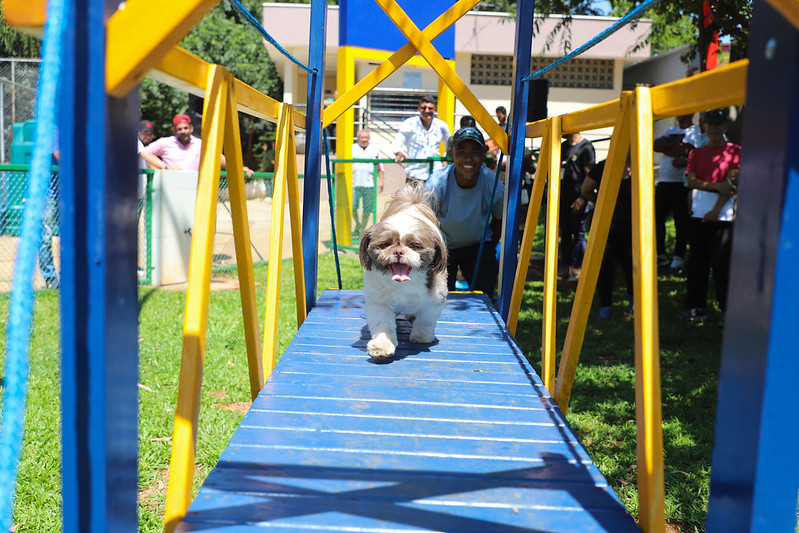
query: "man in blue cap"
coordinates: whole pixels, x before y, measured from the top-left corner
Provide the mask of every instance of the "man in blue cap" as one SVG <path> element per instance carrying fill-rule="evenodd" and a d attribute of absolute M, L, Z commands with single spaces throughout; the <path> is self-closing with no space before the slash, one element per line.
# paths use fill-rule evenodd
<path fill-rule="evenodd" d="M 474 127 L 466 127 L 457 131 L 452 139 L 452 153 L 453 163 L 433 173 L 425 183 L 425 188 L 434 193 L 434 209 L 438 216 L 448 249 L 448 289 L 454 290 L 458 268 L 472 290 L 482 291 L 490 297 L 494 296 L 499 268 L 495 253 L 495 247 L 500 236 L 503 213 L 504 186 L 499 182 L 494 192 L 495 174 L 484 165 L 487 149 L 482 133 Z M 481 242 L 485 238 L 477 278 L 473 279 Z M 490 211 L 491 219 L 488 231 L 483 230 Z"/>

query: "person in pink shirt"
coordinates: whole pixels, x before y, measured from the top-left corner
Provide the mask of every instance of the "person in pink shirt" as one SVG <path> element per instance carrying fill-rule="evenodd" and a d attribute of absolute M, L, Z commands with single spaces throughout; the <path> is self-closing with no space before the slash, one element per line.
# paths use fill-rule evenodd
<path fill-rule="evenodd" d="M 705 319 L 709 277 L 712 271 L 717 302 L 721 313 L 717 322 L 723 327 L 726 308 L 734 220 L 735 216 L 737 184 L 740 167 L 741 146 L 727 141 L 725 135 L 730 123 L 728 108 L 706 111 L 702 116 L 708 143 L 704 146 L 693 150 L 689 153 L 686 171 L 686 183 L 692 194 L 691 216 L 689 230 L 689 257 L 686 276 L 687 288 L 685 302 L 686 311 L 683 315 L 691 320 L 700 321 Z"/>
<path fill-rule="evenodd" d="M 175 135 L 168 137 L 163 137 L 149 144 L 144 152 L 140 154 L 153 168 L 164 170 L 199 170 L 202 140 L 192 135 L 194 129 L 189 116 L 185 114 L 179 114 L 174 117 L 172 130 Z M 247 177 L 252 176 L 252 171 L 244 165 L 244 172 Z M 222 154 L 221 163 L 222 170 L 226 168 L 226 160 Z"/>

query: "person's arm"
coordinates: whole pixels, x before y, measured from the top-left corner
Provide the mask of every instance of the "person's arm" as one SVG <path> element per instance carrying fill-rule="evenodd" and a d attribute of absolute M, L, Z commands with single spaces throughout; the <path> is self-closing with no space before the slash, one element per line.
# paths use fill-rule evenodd
<path fill-rule="evenodd" d="M 490 227 L 492 234 L 491 238 L 491 242 L 492 248 L 496 246 L 500 239 L 502 230 L 502 219 L 492 218 L 490 223 Z"/>
<path fill-rule="evenodd" d="M 382 163 L 377 163 L 378 169 L 378 192 L 382 192 L 384 188 L 384 172 Z"/>
<path fill-rule="evenodd" d="M 727 179 L 725 183 L 727 183 L 731 189 L 729 194 L 725 194 L 719 193 L 716 201 L 712 209 L 705 214 L 702 221 L 718 221 L 721 210 L 726 204 L 737 192 L 738 175 L 739 169 L 730 169 L 727 174 Z"/>
<path fill-rule="evenodd" d="M 598 182 L 589 176 L 587 176 L 583 182 L 580 195 L 573 203 L 571 206 L 572 210 L 576 213 L 584 211 L 585 207 L 588 202 L 596 202 L 597 194 Z"/>
<path fill-rule="evenodd" d="M 150 168 L 162 170 L 167 170 L 168 166 L 165 162 L 155 155 L 146 150 L 144 150 L 139 152 L 139 157 L 146 161 L 150 167 Z"/>
<path fill-rule="evenodd" d="M 253 171 L 245 165 L 244 164 L 243 169 L 244 175 L 249 178 L 253 176 Z M 221 154 L 221 168 L 222 170 L 226 170 L 226 159 L 224 155 L 225 154 Z"/>
<path fill-rule="evenodd" d="M 411 132 L 407 122 L 404 121 L 397 133 L 392 144 L 392 150 L 395 154 L 395 162 L 400 163 L 408 156 L 402 151 L 404 145 L 408 145 L 409 141 L 408 136 Z"/>

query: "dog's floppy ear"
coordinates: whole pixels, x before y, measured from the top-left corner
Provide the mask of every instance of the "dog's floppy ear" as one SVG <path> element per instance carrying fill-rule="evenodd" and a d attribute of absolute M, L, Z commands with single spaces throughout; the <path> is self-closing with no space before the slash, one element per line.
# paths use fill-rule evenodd
<path fill-rule="evenodd" d="M 435 248 L 434 246 L 435 252 L 434 257 L 431 266 L 431 271 L 438 273 L 446 271 L 447 265 L 447 252 L 446 248 L 444 244 L 440 239 L 436 239 Z"/>
<path fill-rule="evenodd" d="M 368 253 L 368 248 L 374 233 L 374 226 L 364 232 L 361 237 L 359 249 L 359 257 L 361 265 L 364 270 L 372 270 L 372 261 Z"/>

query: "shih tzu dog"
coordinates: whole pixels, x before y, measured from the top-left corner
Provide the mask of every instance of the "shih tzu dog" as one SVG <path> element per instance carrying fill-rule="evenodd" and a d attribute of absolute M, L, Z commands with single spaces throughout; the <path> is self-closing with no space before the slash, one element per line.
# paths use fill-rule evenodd
<path fill-rule="evenodd" d="M 430 193 L 421 186 L 405 185 L 393 198 L 378 223 L 364 233 L 361 240 L 359 254 L 364 273 L 365 314 L 371 337 L 366 349 L 372 358 L 385 358 L 393 355 L 397 346 L 396 315 L 402 312 L 413 324 L 409 340 L 416 343 L 432 343 L 435 339 L 435 326 L 444 306 L 447 294 L 446 247 L 436 215 L 428 202 Z"/>

